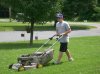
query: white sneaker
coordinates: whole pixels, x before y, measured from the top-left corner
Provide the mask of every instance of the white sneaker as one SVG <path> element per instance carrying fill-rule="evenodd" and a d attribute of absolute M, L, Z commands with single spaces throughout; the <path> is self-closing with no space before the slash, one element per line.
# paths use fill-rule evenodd
<path fill-rule="evenodd" d="M 72 58 L 68 58 L 68 61 L 74 61 L 74 59 Z"/>
<path fill-rule="evenodd" d="M 60 64 L 62 62 L 56 61 L 54 61 L 54 64 Z"/>

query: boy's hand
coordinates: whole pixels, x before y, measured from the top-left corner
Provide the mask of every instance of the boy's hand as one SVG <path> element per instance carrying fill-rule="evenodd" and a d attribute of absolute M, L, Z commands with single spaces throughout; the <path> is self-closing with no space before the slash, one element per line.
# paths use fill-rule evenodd
<path fill-rule="evenodd" d="M 61 33 L 60 35 L 63 36 L 61 35 L 65 35 L 65 33 Z"/>
<path fill-rule="evenodd" d="M 56 32 L 55 36 L 59 36 L 61 34 L 57 33 Z"/>

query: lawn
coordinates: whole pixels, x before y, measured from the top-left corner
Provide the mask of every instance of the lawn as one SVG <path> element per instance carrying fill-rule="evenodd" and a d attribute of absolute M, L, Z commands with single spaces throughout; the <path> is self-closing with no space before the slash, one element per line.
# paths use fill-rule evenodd
<path fill-rule="evenodd" d="M 28 25 L 28 23 L 14 22 L 0 22 L 0 31 L 25 31 L 27 26 L 31 26 L 29 25 L 31 24 Z M 48 31 L 55 30 L 55 27 L 51 24 L 53 23 L 48 23 L 43 25 L 41 24 L 35 24 L 34 30 L 37 31 Z M 81 23 L 79 24 L 75 23 L 77 24 L 72 24 L 74 23 L 70 24 L 73 31 L 74 30 L 81 30 L 94 28 L 96 27 L 92 26 L 82 25 Z"/>
<path fill-rule="evenodd" d="M 9 70 L 8 68 L 9 64 L 14 63 L 18 62 L 17 61 L 17 57 L 21 55 L 22 54 L 26 54 L 31 53 L 37 49 L 47 40 L 37 40 L 39 41 L 35 40 L 34 43 L 34 44 L 31 48 L 28 44 L 28 42 L 22 41 L 18 42 L 4 43 L 0 43 L 0 65 L 1 63 L 0 68 L 0 74 L 100 74 L 100 36 L 94 36 L 92 37 L 84 37 L 70 38 L 69 48 L 74 58 L 74 61 L 72 62 L 68 62 L 68 59 L 67 61 L 66 57 L 64 53 L 62 60 L 63 63 L 58 65 L 51 65 L 52 61 L 46 66 L 42 68 L 36 69 L 31 69 L 26 71 L 18 72 L 14 70 Z M 54 59 L 57 59 L 59 44 L 58 42 L 53 48 L 54 50 L 55 48 L 54 55 Z M 52 40 L 51 42 L 47 44 L 45 48 L 42 49 L 44 49 L 51 45 L 52 42 L 53 44 L 55 40 Z"/>

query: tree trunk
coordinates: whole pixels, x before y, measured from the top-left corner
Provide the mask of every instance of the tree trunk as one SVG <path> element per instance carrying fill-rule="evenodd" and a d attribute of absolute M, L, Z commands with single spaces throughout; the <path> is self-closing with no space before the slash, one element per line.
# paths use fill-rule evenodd
<path fill-rule="evenodd" d="M 9 20 L 11 23 L 11 6 L 9 6 Z"/>
<path fill-rule="evenodd" d="M 33 36 L 34 24 L 34 19 L 31 19 L 31 23 L 30 34 L 30 46 L 32 46 L 33 42 Z"/>

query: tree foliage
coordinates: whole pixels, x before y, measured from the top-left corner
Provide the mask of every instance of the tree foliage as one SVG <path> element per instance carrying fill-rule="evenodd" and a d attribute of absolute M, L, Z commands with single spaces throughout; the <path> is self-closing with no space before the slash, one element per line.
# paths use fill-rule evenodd
<path fill-rule="evenodd" d="M 75 19 L 76 17 L 78 21 L 79 20 L 93 20 L 94 16 L 100 14 L 99 12 L 98 14 L 99 10 L 97 7 L 98 6 L 99 8 L 99 1 L 97 0 L 64 0 L 64 6 L 62 12 L 64 13 L 65 17 L 71 20 Z M 97 18 L 95 19 L 96 21 L 97 19 Z M 98 18 L 98 19 L 99 19 L 100 18 Z"/>
<path fill-rule="evenodd" d="M 52 21 L 54 17 L 53 16 L 55 15 L 56 11 L 62 11 L 60 10 L 61 8 L 61 0 L 38 0 L 40 1 L 34 0 L 2 0 L 2 4 L 4 4 L 6 6 L 11 6 L 13 11 L 15 11 L 17 13 L 24 13 L 25 17 L 29 18 L 31 18 L 29 19 L 34 18 L 35 21 L 44 21 L 51 20 L 52 18 Z"/>

